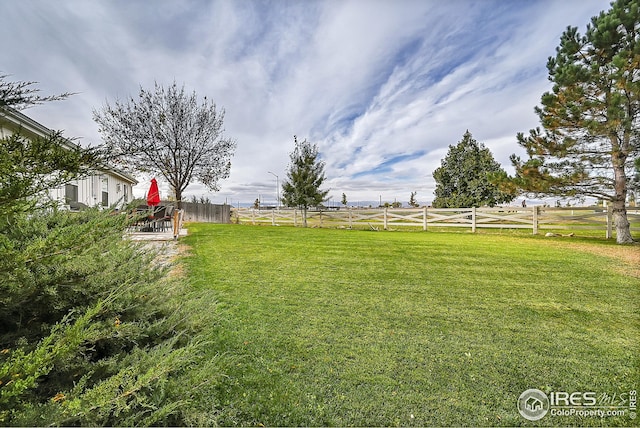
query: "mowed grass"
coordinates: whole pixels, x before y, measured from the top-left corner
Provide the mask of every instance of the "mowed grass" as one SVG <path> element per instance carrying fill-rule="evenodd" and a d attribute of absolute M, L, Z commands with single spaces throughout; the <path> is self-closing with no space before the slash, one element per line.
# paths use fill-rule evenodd
<path fill-rule="evenodd" d="M 387 426 L 398 425 L 633 425 L 628 416 L 608 419 L 549 416 L 534 424 L 520 417 L 515 405 L 520 394 L 531 387 L 549 391 L 591 391 L 613 395 L 640 388 L 640 317 L 639 313 L 640 281 L 617 259 L 553 244 L 553 240 L 492 234 L 362 231 L 192 224 L 184 241 L 190 248 L 183 265 L 195 288 L 217 300 L 223 323 L 212 327 L 211 359 L 224 357 L 220 383 L 195 405 L 214 415 L 215 422 L 222 425 L 310 426 L 325 425 Z M 590 249 L 611 248 L 610 244 L 591 240 L 581 245 Z M 624 251 L 639 252 L 639 246 L 629 246 Z"/>

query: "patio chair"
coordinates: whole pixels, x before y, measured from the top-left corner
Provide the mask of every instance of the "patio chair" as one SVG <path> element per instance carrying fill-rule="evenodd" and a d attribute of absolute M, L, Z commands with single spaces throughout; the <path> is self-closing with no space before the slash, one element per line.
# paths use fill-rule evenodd
<path fill-rule="evenodd" d="M 89 206 L 83 203 L 78 202 L 74 201 L 70 201 L 69 203 L 69 207 L 70 211 L 83 211 L 89 209 Z"/>
<path fill-rule="evenodd" d="M 150 207 L 147 205 L 139 205 L 134 209 L 132 211 L 132 215 L 135 220 L 134 228 L 138 228 L 139 232 L 151 231 L 151 222 L 153 217 L 151 214 Z"/>
<path fill-rule="evenodd" d="M 159 231 L 165 231 L 167 227 L 173 207 L 171 206 L 158 206 L 153 215 L 153 226 L 154 230 Z"/>
<path fill-rule="evenodd" d="M 174 206 L 167 206 L 166 208 L 165 215 L 163 218 L 163 231 L 167 228 L 171 228 L 174 208 Z"/>

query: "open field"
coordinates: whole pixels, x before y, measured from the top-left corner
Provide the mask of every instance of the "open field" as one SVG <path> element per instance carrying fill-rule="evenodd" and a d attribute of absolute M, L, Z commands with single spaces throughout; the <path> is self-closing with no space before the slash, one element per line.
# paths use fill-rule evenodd
<path fill-rule="evenodd" d="M 210 331 L 210 358 L 218 360 L 215 387 L 193 404 L 211 415 L 208 420 L 225 425 L 418 425 L 635 425 L 628 415 L 608 419 L 548 416 L 536 423 L 522 419 L 515 406 L 519 395 L 530 387 L 546 391 L 591 391 L 611 395 L 640 389 L 640 278 L 638 271 L 640 245 L 621 247 L 603 240 L 550 238 L 505 234 L 393 232 L 190 224 L 188 237 L 181 240 L 191 248 L 183 264 L 187 277 L 204 298 L 217 299 L 221 322 Z"/>

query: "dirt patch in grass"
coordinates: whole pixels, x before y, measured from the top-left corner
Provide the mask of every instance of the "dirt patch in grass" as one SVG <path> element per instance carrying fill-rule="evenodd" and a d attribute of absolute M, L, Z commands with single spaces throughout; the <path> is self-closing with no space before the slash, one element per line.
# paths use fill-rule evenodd
<path fill-rule="evenodd" d="M 186 271 L 184 267 L 183 263 L 175 263 L 176 258 L 182 256 L 187 255 L 190 247 L 186 245 L 176 243 L 176 252 L 173 256 L 171 260 L 173 263 L 169 275 L 174 278 L 184 278 L 186 275 Z"/>
<path fill-rule="evenodd" d="M 640 279 L 640 243 L 628 245 L 601 245 L 593 243 L 581 242 L 573 242 L 565 238 L 561 240 L 548 241 L 546 244 L 551 246 L 560 247 L 603 256 L 621 262 L 620 266 L 616 270 L 621 273 Z"/>
<path fill-rule="evenodd" d="M 188 246 L 175 241 L 148 241 L 143 244 L 143 248 L 146 248 L 154 250 L 158 252 L 156 257 L 153 262 L 157 266 L 170 268 L 168 274 L 171 278 L 177 277 L 183 277 L 185 274 L 183 264 L 175 262 L 179 257 L 187 253 L 189 248 Z"/>

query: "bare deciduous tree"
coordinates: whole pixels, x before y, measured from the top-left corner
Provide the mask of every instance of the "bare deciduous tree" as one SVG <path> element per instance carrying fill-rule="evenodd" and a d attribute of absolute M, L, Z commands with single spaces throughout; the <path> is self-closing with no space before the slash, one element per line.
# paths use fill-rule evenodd
<path fill-rule="evenodd" d="M 116 101 L 114 105 L 106 103 L 101 110 L 94 110 L 94 120 L 98 123 L 108 151 L 113 161 L 124 169 L 134 173 L 159 173 L 166 179 L 175 195 L 179 208 L 181 203 L 183 192 L 193 180 L 197 180 L 213 191 L 218 191 L 218 181 L 229 177 L 231 161 L 236 145 L 235 140 L 223 137 L 224 110 L 217 110 L 216 105 L 205 98 L 199 104 L 195 92 L 189 95 L 174 82 L 167 89 L 156 83 L 153 92 L 141 88 L 137 99 L 130 97 L 126 102 Z"/>

